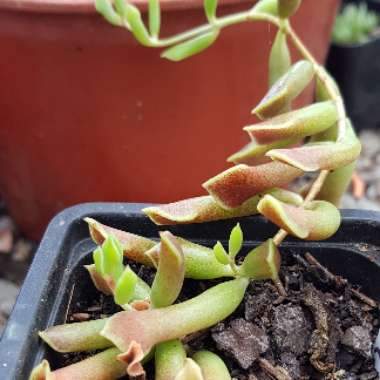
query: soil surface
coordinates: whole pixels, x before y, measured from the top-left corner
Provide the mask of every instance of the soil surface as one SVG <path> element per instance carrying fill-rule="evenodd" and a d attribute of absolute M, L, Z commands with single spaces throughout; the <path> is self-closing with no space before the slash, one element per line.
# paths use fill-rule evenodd
<path fill-rule="evenodd" d="M 210 329 L 186 338 L 186 344 L 189 356 L 197 350 L 205 348 L 217 353 L 224 359 L 234 380 L 254 380 L 323 379 L 362 380 L 379 379 L 373 365 L 372 348 L 379 326 L 379 305 L 362 294 L 359 289 L 326 270 L 310 255 L 300 256 L 291 254 L 285 256 L 281 274 L 281 279 L 287 292 L 287 297 L 280 297 L 276 287 L 269 281 L 251 283 L 240 307 L 227 319 Z M 99 294 L 94 298 L 83 303 L 77 302 L 72 305 L 68 320 L 73 321 L 85 320 L 111 315 L 118 310 L 110 298 Z M 221 281 L 198 281 L 186 280 L 181 301 L 194 296 Z M 134 266 L 141 276 L 150 284 L 154 274 L 151 269 Z M 64 356 L 60 365 L 66 365 L 84 359 L 83 355 L 69 354 Z M 149 380 L 154 380 L 152 364 L 146 367 Z"/>

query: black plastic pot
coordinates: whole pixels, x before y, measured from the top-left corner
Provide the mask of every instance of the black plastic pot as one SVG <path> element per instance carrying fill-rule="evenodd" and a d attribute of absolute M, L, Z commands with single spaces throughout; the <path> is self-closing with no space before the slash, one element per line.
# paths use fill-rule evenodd
<path fill-rule="evenodd" d="M 345 101 L 347 110 L 356 130 L 372 128 L 376 128 L 380 126 L 380 109 L 379 105 L 380 93 L 380 87 L 378 83 L 380 76 L 380 63 L 379 59 L 380 51 L 380 38 L 376 37 L 367 42 L 353 45 L 340 45 L 332 43 L 328 57 L 327 64 L 327 68 L 336 80 L 340 87 Z M 376 12 L 380 15 L 380 1 L 370 0 L 366 1 L 369 9 Z M 361 1 L 351 1 L 346 2 L 354 2 L 358 3 Z"/>
<path fill-rule="evenodd" d="M 47 349 L 38 337 L 37 332 L 51 325 L 64 323 L 69 303 L 88 296 L 95 291 L 82 265 L 90 262 L 90 254 L 94 246 L 89 237 L 87 225 L 81 220 L 86 216 L 91 216 L 108 225 L 152 238 L 157 238 L 157 227 L 139 212 L 145 205 L 139 204 L 98 203 L 89 203 L 67 209 L 54 218 L 47 229 L 23 286 L 0 343 L 0 380 L 25 380 L 34 366 L 46 356 L 54 367 L 61 365 L 59 357 Z M 288 239 L 282 246 L 281 250 L 284 254 L 291 249 L 302 254 L 309 251 L 332 271 L 349 279 L 352 283 L 361 285 L 363 292 L 380 301 L 380 213 L 365 211 L 343 210 L 343 223 L 337 234 L 326 242 L 304 242 Z M 173 233 L 202 244 L 211 245 L 217 240 L 225 240 L 237 220 L 230 220 L 199 225 L 177 226 L 169 228 Z M 246 242 L 247 247 L 253 246 L 274 234 L 277 228 L 260 216 L 241 218 L 240 222 L 246 236 L 252 239 Z"/>

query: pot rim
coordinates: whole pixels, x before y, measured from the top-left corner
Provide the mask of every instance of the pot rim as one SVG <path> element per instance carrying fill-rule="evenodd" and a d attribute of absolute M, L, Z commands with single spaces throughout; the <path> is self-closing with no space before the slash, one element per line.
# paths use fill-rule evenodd
<path fill-rule="evenodd" d="M 7 10 L 24 12 L 47 13 L 58 13 L 91 14 L 96 13 L 94 4 L 94 0 L 0 0 L 0 10 Z M 160 0 L 162 10 L 181 10 L 203 8 L 203 0 Z M 249 0 L 219 0 L 220 5 L 228 5 L 246 3 L 255 3 L 255 1 Z M 148 0 L 132 0 L 132 2 L 144 11 L 147 7 Z"/>

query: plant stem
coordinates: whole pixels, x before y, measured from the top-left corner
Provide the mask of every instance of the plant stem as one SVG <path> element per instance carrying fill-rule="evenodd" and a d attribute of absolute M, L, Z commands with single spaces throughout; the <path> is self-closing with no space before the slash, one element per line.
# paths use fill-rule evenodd
<path fill-rule="evenodd" d="M 279 22 L 278 18 L 264 13 L 258 12 L 254 12 L 251 10 L 241 12 L 216 19 L 213 23 L 209 24 L 205 24 L 174 36 L 162 39 L 151 38 L 152 46 L 157 47 L 164 47 L 176 44 L 198 36 L 202 34 L 206 33 L 236 24 L 242 23 L 248 21 L 265 21 L 269 22 L 278 26 Z"/>
<path fill-rule="evenodd" d="M 318 63 L 310 52 L 302 42 L 288 22 L 283 28 L 284 30 L 291 39 L 294 45 L 304 58 L 310 61 L 314 65 L 316 72 L 316 74 L 324 85 L 329 93 L 331 97 L 336 103 L 337 108 L 338 112 L 338 134 L 337 141 L 342 140 L 345 134 L 346 124 L 346 114 L 343 100 L 341 96 L 337 90 L 335 84 L 328 74 L 325 68 Z"/>

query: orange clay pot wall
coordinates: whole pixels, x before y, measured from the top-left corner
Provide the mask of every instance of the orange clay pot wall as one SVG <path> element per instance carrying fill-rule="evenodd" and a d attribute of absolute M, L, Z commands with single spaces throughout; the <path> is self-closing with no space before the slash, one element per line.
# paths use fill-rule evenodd
<path fill-rule="evenodd" d="M 250 111 L 267 89 L 267 58 L 276 28 L 263 23 L 234 26 L 226 30 L 212 47 L 202 54 L 180 63 L 173 63 L 160 59 L 159 51 L 139 46 L 126 30 L 110 26 L 94 12 L 91 0 L 0 0 L 0 45 L 1 49 L 0 94 L 0 191 L 12 215 L 29 236 L 38 238 L 51 217 L 67 206 L 86 201 L 126 201 L 167 202 L 203 194 L 201 183 L 227 167 L 225 158 L 249 140 L 240 128 L 253 121 Z M 320 62 L 325 60 L 332 23 L 339 5 L 339 0 L 304 0 L 300 10 L 293 20 L 295 28 Z M 163 0 L 163 32 L 168 35 L 204 22 L 202 0 L 175 1 Z M 231 0 L 221 0 L 220 13 L 249 9 L 255 2 Z M 310 101 L 312 88 L 300 102 Z"/>

